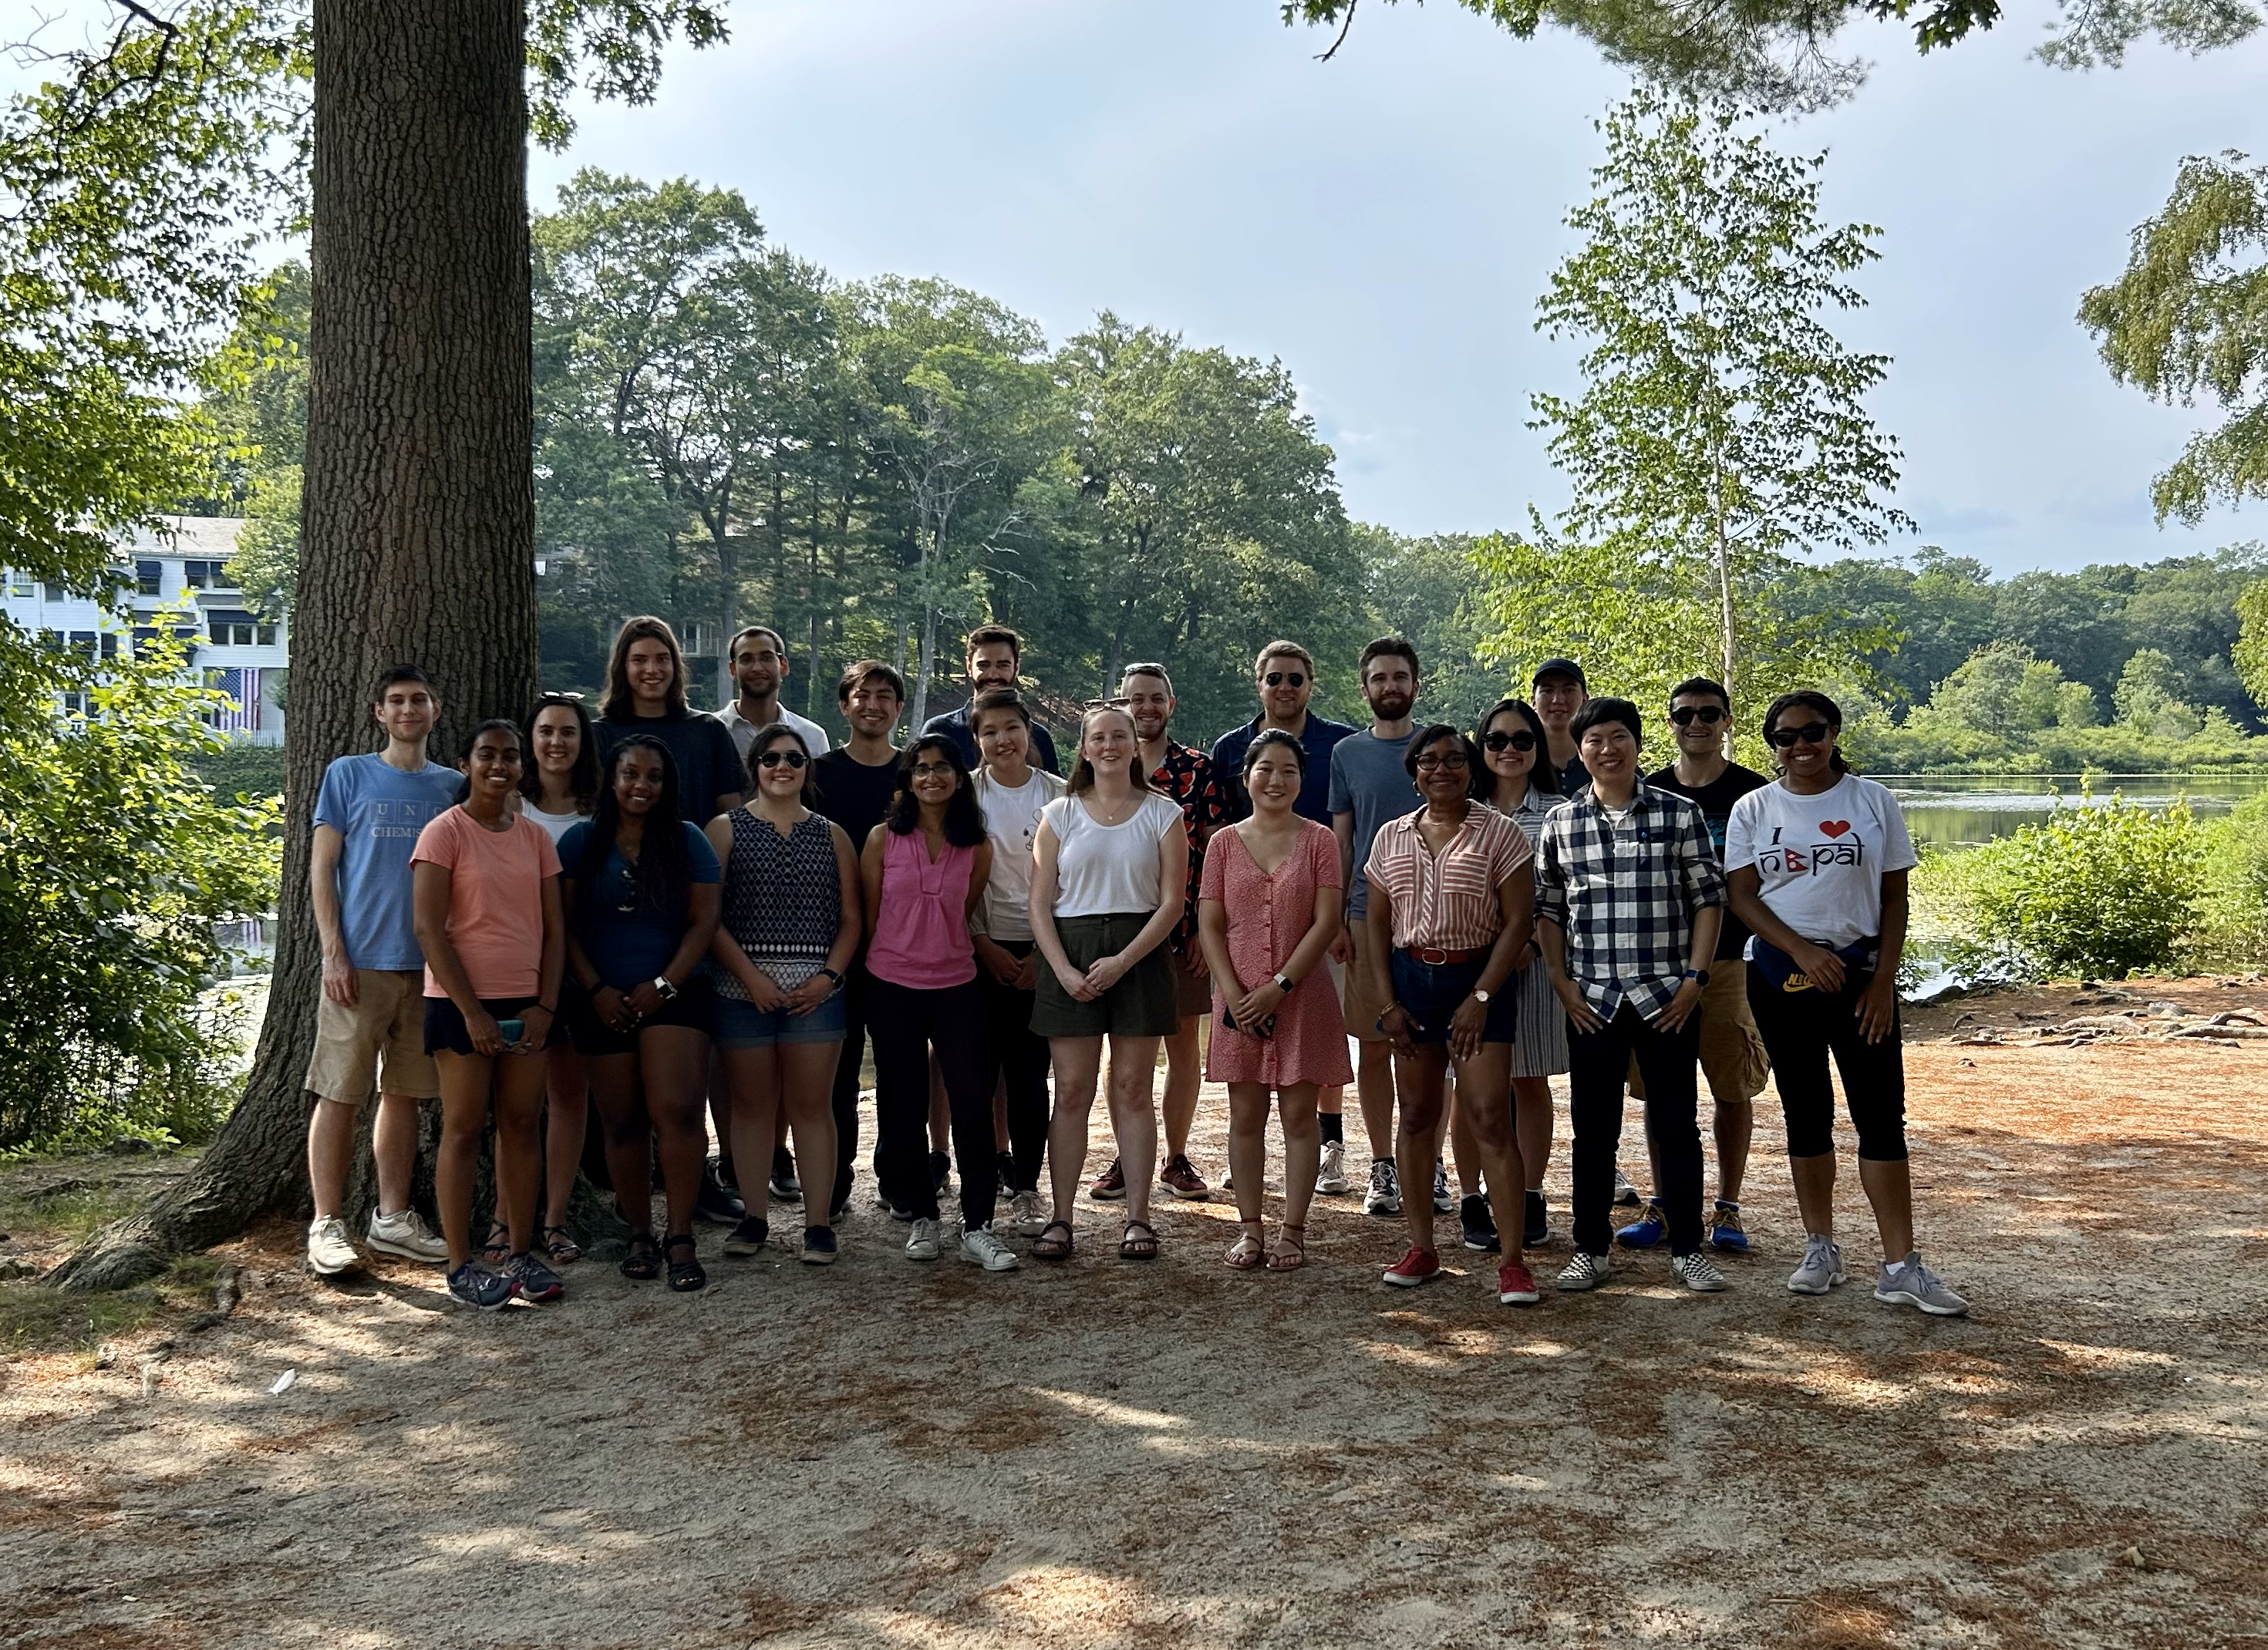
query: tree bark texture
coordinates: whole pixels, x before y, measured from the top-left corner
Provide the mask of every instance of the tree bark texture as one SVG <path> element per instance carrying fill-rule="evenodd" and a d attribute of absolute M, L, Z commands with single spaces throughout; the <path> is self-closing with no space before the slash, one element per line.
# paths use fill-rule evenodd
<path fill-rule="evenodd" d="M 432 676 L 444 709 L 435 757 L 453 761 L 464 733 L 483 717 L 523 715 L 536 686 L 538 650 L 533 569 L 531 302 L 526 192 L 524 7 L 507 0 L 317 0 L 313 7 L 313 300 L 302 556 L 286 753 L 286 835 L 271 998 L 246 1093 L 195 1170 L 140 1213 L 106 1230 L 58 1270 L 57 1282 L 92 1290 L 151 1276 L 171 1251 L 223 1241 L 269 1212 L 307 1207 L 304 1088 L 320 990 L 320 946 L 307 891 L 313 811 L 323 769 L 334 757 L 377 747 L 368 692 L 377 672 L 395 662 L 417 662 Z"/>

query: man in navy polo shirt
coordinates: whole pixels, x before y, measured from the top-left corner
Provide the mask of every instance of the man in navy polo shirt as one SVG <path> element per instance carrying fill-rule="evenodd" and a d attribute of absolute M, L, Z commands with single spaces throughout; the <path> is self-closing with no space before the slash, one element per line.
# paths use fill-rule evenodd
<path fill-rule="evenodd" d="M 1308 713 L 1307 707 L 1316 684 L 1313 656 L 1296 642 L 1278 639 L 1262 649 L 1254 669 L 1261 711 L 1252 721 L 1221 735 L 1211 751 L 1213 770 L 1226 796 L 1231 824 L 1250 816 L 1253 808 L 1241 780 L 1243 758 L 1254 738 L 1264 727 L 1281 729 L 1300 742 L 1306 757 L 1303 785 L 1293 809 L 1298 815 L 1329 827 L 1332 822 L 1329 805 L 1331 753 L 1339 741 L 1357 732 L 1352 726 Z"/>

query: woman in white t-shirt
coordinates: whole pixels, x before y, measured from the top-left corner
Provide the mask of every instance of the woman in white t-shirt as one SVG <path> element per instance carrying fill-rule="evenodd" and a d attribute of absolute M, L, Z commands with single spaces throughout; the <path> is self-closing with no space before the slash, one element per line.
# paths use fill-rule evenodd
<path fill-rule="evenodd" d="M 1024 700 L 1012 689 L 994 689 L 976 696 L 968 721 L 983 761 L 973 784 L 993 849 L 991 872 L 971 926 L 986 1014 L 995 1108 L 996 1140 L 1004 1138 L 1001 1186 L 1019 1235 L 1035 1238 L 1045 1228 L 1039 1210 L 1038 1181 L 1048 1135 L 1049 1043 L 1030 1029 L 1040 963 L 1029 917 L 1033 848 L 1045 806 L 1066 793 L 1064 779 L 1029 762 L 1032 718 Z"/>
<path fill-rule="evenodd" d="M 595 736 L 580 694 L 548 692 L 539 696 L 522 729 L 530 761 L 520 782 L 520 813 L 544 830 L 556 848 L 569 829 L 592 816 L 600 781 Z M 578 1261 L 582 1252 L 565 1226 L 571 1195 L 580 1171 L 588 1115 L 588 1075 L 582 1056 L 563 1037 L 547 1053 L 543 1205 L 540 1245 L 554 1266 Z M 488 1236 L 491 1258 L 503 1237 L 504 1210 Z M 571 994 L 577 989 L 571 977 L 564 984 Z"/>
<path fill-rule="evenodd" d="M 1785 694 L 1770 705 L 1762 727 L 1782 767 L 1779 781 L 1737 799 L 1728 818 L 1725 857 L 1733 911 L 1751 928 L 1747 990 L 1782 1101 L 1795 1192 L 1808 1235 L 1804 1259 L 1787 1284 L 1793 1292 L 1821 1295 L 1847 1279 L 1833 1227 L 1833 1092 L 1827 1066 L 1831 1054 L 1857 1136 L 1860 1181 L 1876 1219 L 1885 1256 L 1874 1296 L 1941 1316 L 1964 1315 L 1968 1304 L 1926 1267 L 1913 1243 L 1901 1039 L 1896 981 L 1908 924 L 1908 873 L 1917 859 L 1897 802 L 1885 787 L 1852 773 L 1837 748 L 1842 717 L 1834 701 L 1815 691 Z"/>
<path fill-rule="evenodd" d="M 1106 1035 L 1111 1052 L 1110 1111 L 1127 1189 L 1127 1218 L 1118 1253 L 1123 1260 L 1150 1260 L 1158 1253 L 1156 1233 L 1146 1217 L 1158 1138 L 1152 1080 L 1160 1040 L 1179 1028 L 1178 989 L 1164 943 L 1183 913 L 1188 836 L 1180 805 L 1148 786 L 1133 723 L 1121 703 L 1091 705 L 1081 720 L 1077 762 L 1064 796 L 1046 805 L 1034 841 L 1029 919 L 1035 944 L 1047 966 L 1038 972 L 1031 1030 L 1050 1040 L 1057 1096 L 1048 1145 L 1054 1210 L 1032 1251 L 1035 1259 L 1064 1260 L 1072 1252 L 1072 1204 L 1086 1160 L 1088 1128 Z"/>

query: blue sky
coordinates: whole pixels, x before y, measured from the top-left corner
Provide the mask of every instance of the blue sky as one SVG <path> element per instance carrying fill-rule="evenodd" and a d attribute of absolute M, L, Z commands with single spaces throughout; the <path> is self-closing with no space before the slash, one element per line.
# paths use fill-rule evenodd
<path fill-rule="evenodd" d="M 1529 390 L 1569 386 L 1574 351 L 1532 331 L 1535 297 L 1571 241 L 1560 221 L 1598 158 L 1593 119 L 1627 84 L 1580 39 L 1516 41 L 1447 4 L 1366 7 L 1338 59 L 1319 64 L 1320 36 L 1280 26 L 1273 0 L 740 0 L 728 48 L 674 55 L 655 106 L 587 107 L 570 152 L 534 159 L 536 203 L 583 164 L 651 178 L 683 173 L 742 190 L 777 239 L 840 276 L 936 274 L 990 293 L 1064 336 L 1101 309 L 1289 365 L 1338 461 L 1350 511 L 1405 531 L 1485 530 L 1561 497 L 1526 414 Z M 1784 128 L 1781 142 L 1829 154 L 1827 210 L 1881 225 L 1884 258 L 1861 278 L 1873 306 L 1841 325 L 1849 342 L 1896 357 L 1874 410 L 1908 454 L 1901 501 L 1932 541 L 2008 571 L 2191 553 L 2268 531 L 2257 513 L 2155 529 L 2147 483 L 2205 415 L 2156 406 L 2110 381 L 2072 316 L 2081 289 L 2117 274 L 2131 228 L 2161 202 L 2183 153 L 2268 147 L 2267 41 L 2198 60 L 2146 47 L 2120 70 L 2071 75 L 2027 58 L 2046 12 L 2027 5 L 1990 36 L 1921 60 L 1889 29 L 1858 37 L 1876 69 L 1854 103 Z"/>

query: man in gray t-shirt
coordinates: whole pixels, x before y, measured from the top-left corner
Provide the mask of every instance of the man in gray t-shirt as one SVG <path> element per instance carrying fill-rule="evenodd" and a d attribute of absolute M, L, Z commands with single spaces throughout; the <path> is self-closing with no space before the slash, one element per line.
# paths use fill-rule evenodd
<path fill-rule="evenodd" d="M 1395 1175 L 1392 1049 L 1376 1025 L 1387 1005 L 1373 1000 L 1362 950 L 1366 939 L 1366 885 L 1362 873 L 1374 837 L 1383 822 L 1416 810 L 1420 799 L 1403 760 L 1414 731 L 1411 712 L 1418 689 L 1418 667 L 1414 647 L 1399 638 L 1381 638 L 1365 648 L 1359 668 L 1361 690 L 1373 717 L 1371 726 L 1340 740 L 1331 752 L 1329 802 L 1347 895 L 1347 961 L 1341 990 L 1346 1028 L 1359 1042 L 1357 1088 L 1373 1158 L 1365 1212 L 1387 1218 L 1400 1213 L 1402 1192 Z M 1431 1189 L 1418 1188 L 1410 1194 L 1426 1197 Z"/>

